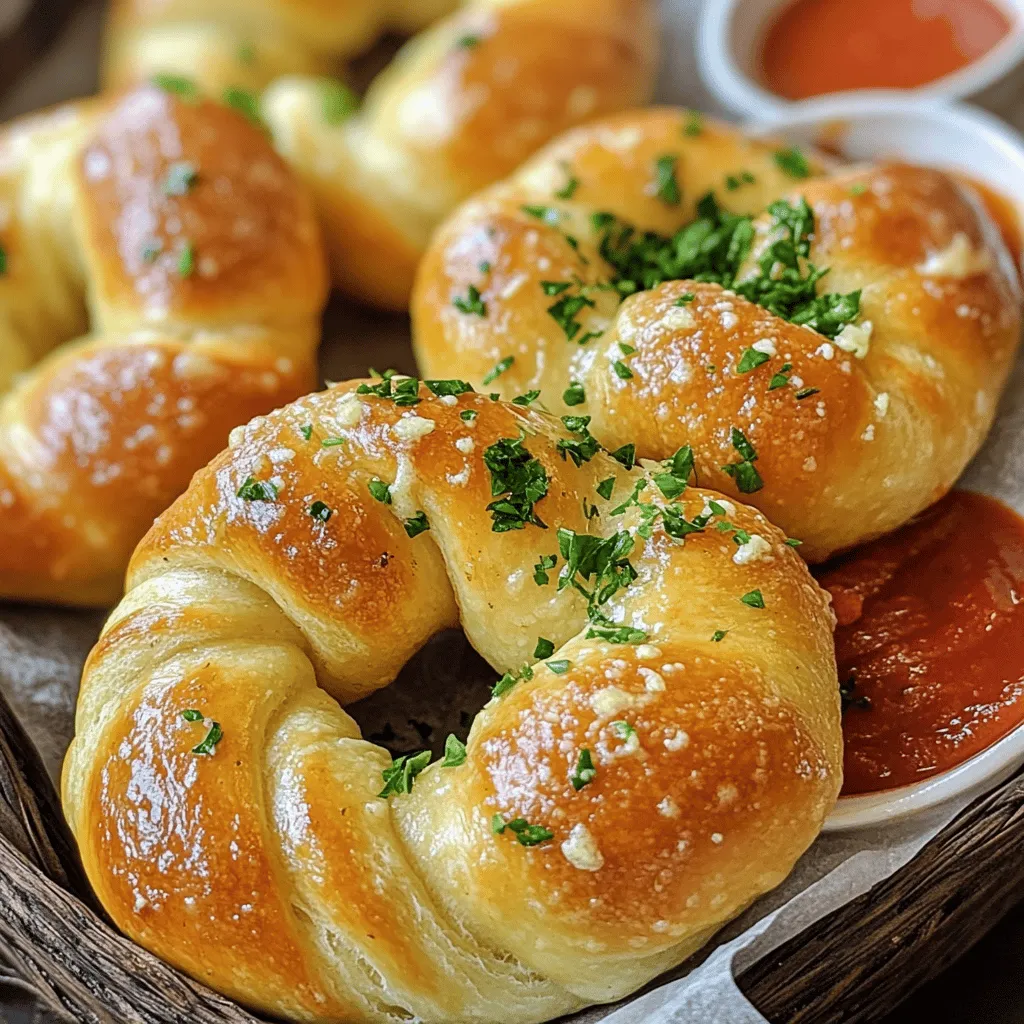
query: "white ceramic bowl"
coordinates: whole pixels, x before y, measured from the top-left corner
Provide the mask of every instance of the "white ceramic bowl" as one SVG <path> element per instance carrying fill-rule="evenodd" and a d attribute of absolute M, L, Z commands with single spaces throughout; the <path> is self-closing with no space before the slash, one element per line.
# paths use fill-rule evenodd
<path fill-rule="evenodd" d="M 782 119 L 752 130 L 780 134 L 796 144 L 812 145 L 821 138 L 838 143 L 850 161 L 892 158 L 964 172 L 993 187 L 1013 202 L 1024 225 L 1024 139 L 991 114 L 961 105 L 924 100 L 907 93 L 849 93 L 809 101 L 789 107 Z M 1019 727 L 960 766 L 923 781 L 882 793 L 842 798 L 825 825 L 826 832 L 873 826 L 914 814 L 961 795 L 983 791 L 1024 763 L 1024 727 Z"/>
<path fill-rule="evenodd" d="M 757 73 L 760 47 L 766 30 L 776 14 L 792 0 L 704 0 L 697 42 L 700 71 L 706 85 L 718 101 L 742 118 L 766 121 L 786 117 L 794 103 L 775 94 L 765 87 Z M 960 71 L 914 91 L 912 95 L 945 100 L 969 100 L 1011 120 L 1024 101 L 1024 0 L 996 0 L 1011 16 L 1013 27 L 1009 35 L 987 54 Z"/>

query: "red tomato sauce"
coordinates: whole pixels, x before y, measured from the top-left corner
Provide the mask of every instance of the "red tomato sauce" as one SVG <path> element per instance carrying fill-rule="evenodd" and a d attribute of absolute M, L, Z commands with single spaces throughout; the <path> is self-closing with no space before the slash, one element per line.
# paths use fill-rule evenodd
<path fill-rule="evenodd" d="M 1011 30 L 1011 18 L 995 0 L 796 0 L 782 11 L 766 32 L 761 51 L 762 79 L 775 94 L 794 100 L 834 92 L 865 88 L 917 88 L 959 70 L 993 49 Z"/>
<path fill-rule="evenodd" d="M 843 723 L 845 746 L 843 795 L 874 792 L 913 783 L 956 766 L 995 742 L 1024 719 L 1024 520 L 994 499 L 967 492 L 953 492 L 904 528 L 816 570 L 819 582 L 831 592 L 838 621 L 836 640 L 841 687 L 845 691 Z"/>

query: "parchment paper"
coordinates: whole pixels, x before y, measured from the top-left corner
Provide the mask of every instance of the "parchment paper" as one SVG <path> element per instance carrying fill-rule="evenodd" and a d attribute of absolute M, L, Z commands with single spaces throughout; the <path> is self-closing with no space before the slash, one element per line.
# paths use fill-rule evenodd
<path fill-rule="evenodd" d="M 970 794 L 925 814 L 888 827 L 820 837 L 783 885 L 760 900 L 695 957 L 623 1004 L 586 1011 L 571 1018 L 577 1024 L 606 1020 L 608 1024 L 695 1022 L 703 1024 L 765 1024 L 763 1017 L 745 1000 L 732 976 L 828 912 L 859 895 L 904 864 L 976 794 Z M 102 624 L 104 613 L 0 606 L 0 678 L 55 778 L 72 732 L 74 703 L 81 666 Z M 349 708 L 368 737 L 399 753 L 430 746 L 437 750 L 449 730 L 465 735 L 469 720 L 487 698 L 494 674 L 459 633 L 447 633 L 432 640 L 391 687 Z M 336 300 L 327 314 L 320 367 L 325 380 L 364 374 L 367 364 L 414 372 L 406 317 L 379 314 Z M 0 106 L 0 119 L 93 90 L 102 9 L 96 4 L 84 6 L 58 50 Z M 988 443 L 965 475 L 962 485 L 994 495 L 1024 514 L 1024 364 L 1019 362 Z M 664 41 L 659 100 L 721 113 L 700 82 L 693 53 L 692 28 L 702 0 L 663 0 Z"/>

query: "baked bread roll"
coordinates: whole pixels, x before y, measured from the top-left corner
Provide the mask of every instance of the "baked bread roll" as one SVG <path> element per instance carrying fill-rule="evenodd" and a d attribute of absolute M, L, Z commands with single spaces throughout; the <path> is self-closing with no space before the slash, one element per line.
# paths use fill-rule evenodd
<path fill-rule="evenodd" d="M 132 938 L 201 981 L 261 1011 L 299 1021 L 542 1022 L 586 1004 L 620 998 L 698 949 L 721 925 L 786 875 L 835 802 L 841 779 L 840 712 L 829 603 L 783 535 L 756 510 L 687 484 L 686 452 L 665 466 L 625 469 L 628 457 L 600 452 L 581 423 L 490 400 L 453 383 L 393 379 L 335 386 L 244 427 L 152 528 L 132 559 L 126 594 L 87 661 L 63 781 L 64 806 L 95 891 L 118 925 Z M 433 633 L 458 624 L 502 676 L 464 748 L 451 737 L 444 761 L 423 769 L 429 754 L 396 761 L 368 741 L 340 706 L 385 685 Z"/>
<path fill-rule="evenodd" d="M 649 101 L 657 57 L 655 0 L 477 0 L 438 22 L 436 18 L 456 5 L 449 0 L 420 4 L 356 0 L 331 7 L 294 0 L 225 0 L 199 5 L 193 0 L 122 0 L 112 21 L 106 76 L 115 85 L 163 73 L 193 76 L 203 89 L 258 107 L 257 91 L 269 86 L 261 108 L 279 149 L 312 188 L 325 230 L 337 286 L 367 301 L 405 311 L 415 268 L 433 229 L 457 204 L 482 187 L 505 176 L 550 138 L 580 122 Z M 342 70 L 342 62 L 388 26 L 407 29 L 434 23 L 410 42 L 372 84 L 361 112 L 335 80 L 314 76 Z"/>
<path fill-rule="evenodd" d="M 551 411 L 569 411 L 560 398 L 568 388 L 573 413 L 591 415 L 593 432 L 609 449 L 631 439 L 642 456 L 662 460 L 684 443 L 694 446 L 699 482 L 751 502 L 795 538 L 812 561 L 894 529 L 949 490 L 986 435 L 1019 341 L 1022 300 L 1016 270 L 994 224 L 971 187 L 943 172 L 897 164 L 824 169 L 819 162 L 777 142 L 757 141 L 679 110 L 660 109 L 630 113 L 573 131 L 557 140 L 510 178 L 466 203 L 439 231 L 421 267 L 413 304 L 415 346 L 424 373 L 456 373 L 475 383 L 510 361 L 489 387 L 507 398 L 538 387 Z"/>
<path fill-rule="evenodd" d="M 159 513 L 184 490 L 192 473 L 223 447 L 231 428 L 292 399 L 314 385 L 320 313 L 326 297 L 326 268 L 314 211 L 305 192 L 262 134 L 237 113 L 210 102 L 188 103 L 149 86 L 116 100 L 74 105 L 12 123 L 0 136 L 0 598 L 101 605 L 116 602 L 131 551 Z"/>

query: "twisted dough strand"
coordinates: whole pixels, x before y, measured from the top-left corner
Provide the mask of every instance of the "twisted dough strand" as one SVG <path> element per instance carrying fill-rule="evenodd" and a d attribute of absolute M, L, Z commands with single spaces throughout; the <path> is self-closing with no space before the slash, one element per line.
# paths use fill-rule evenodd
<path fill-rule="evenodd" d="M 644 103 L 651 97 L 657 54 L 655 3 L 645 0 L 475 0 L 416 36 L 370 87 L 363 110 L 348 119 L 330 116 L 324 103 L 336 86 L 308 73 L 323 70 L 327 52 L 343 58 L 377 32 L 391 5 L 355 1 L 329 16 L 307 4 L 266 0 L 197 6 L 190 0 L 169 0 L 161 5 L 125 4 L 113 25 L 108 71 L 114 82 L 135 81 L 161 71 L 195 76 L 204 87 L 217 91 L 227 86 L 267 89 L 261 104 L 279 150 L 311 187 L 324 228 L 336 283 L 350 293 L 379 305 L 406 310 L 415 269 L 434 227 L 464 198 L 509 173 L 548 139 L 582 121 Z M 431 4 L 422 11 L 421 24 L 433 22 L 447 4 Z"/>
<path fill-rule="evenodd" d="M 184 489 L 192 472 L 222 447 L 231 428 L 311 387 L 326 282 L 319 236 L 310 202 L 260 132 L 235 113 L 212 103 L 185 103 L 150 87 L 111 102 L 74 105 L 15 123 L 0 136 L 0 241 L 5 269 L 0 276 L 0 391 L 7 391 L 0 400 L 0 596 L 77 604 L 108 604 L 117 598 L 130 552 L 155 517 Z"/>
<path fill-rule="evenodd" d="M 420 403 L 407 409 L 346 385 L 308 397 L 235 433 L 231 447 L 196 476 L 188 493 L 162 515 L 133 558 L 127 593 L 87 662 L 64 780 L 65 807 L 92 883 L 119 925 L 139 942 L 221 991 L 268 1012 L 305 1020 L 543 1021 L 589 1002 L 619 998 L 685 957 L 757 895 L 779 882 L 816 834 L 838 791 L 841 771 L 840 719 L 828 603 L 782 535 L 754 510 L 727 503 L 712 513 L 713 492 L 690 488 L 678 501 L 688 520 L 706 512 L 730 524 L 674 540 L 659 527 L 644 540 L 645 511 L 628 498 L 646 480 L 645 501 L 659 493 L 647 474 L 599 453 L 577 467 L 559 448 L 574 437 L 547 415 L 470 394 L 439 398 L 420 387 Z M 552 641 L 554 656 L 489 704 L 474 721 L 464 764 L 427 768 L 408 793 L 381 800 L 381 773 L 391 762 L 338 706 L 385 685 L 432 633 L 460 622 L 476 648 L 500 671 L 518 672 L 542 635 Z M 557 546 L 556 526 L 597 537 L 628 531 L 637 578 L 602 605 L 607 619 L 647 634 L 638 646 L 589 637 L 587 600 L 577 589 L 535 582 L 534 562 Z M 547 491 L 531 511 L 547 525 L 493 532 L 491 458 L 503 439 L 519 440 L 547 474 Z M 551 830 L 552 838 L 530 848 L 492 829 L 494 815 Z M 579 789 L 570 783 L 583 749 L 590 750 L 597 775 Z M 214 720 L 224 733 L 210 757 L 192 752 Z M 741 557 L 736 531 L 764 542 L 756 561 Z M 273 500 L 251 499 L 253 482 L 274 487 Z M 430 530 L 405 529 L 422 511 Z M 740 600 L 757 589 L 765 607 Z"/>
<path fill-rule="evenodd" d="M 991 425 L 1021 334 L 1021 292 L 1013 262 L 976 194 L 948 173 L 900 164 L 836 169 L 827 177 L 811 158 L 806 179 L 793 179 L 779 142 L 753 140 L 710 120 L 694 125 L 684 110 L 655 109 L 622 115 L 569 132 L 508 178 L 467 203 L 439 230 L 420 268 L 413 304 L 414 338 L 419 364 L 428 375 L 442 370 L 478 383 L 500 359 L 515 359 L 493 386 L 506 398 L 539 387 L 553 407 L 571 379 L 582 385 L 586 399 L 571 411 L 593 416 L 593 433 L 611 448 L 631 440 L 646 457 L 665 458 L 685 442 L 694 445 L 700 481 L 750 501 L 804 545 L 801 551 L 812 561 L 894 529 L 949 490 L 980 445 Z M 599 252 L 604 230 L 590 219 L 602 211 L 637 229 L 669 236 L 696 218 L 698 199 L 712 189 L 726 209 L 755 216 L 753 246 L 737 278 L 741 284 L 780 229 L 766 207 L 775 199 L 809 203 L 816 221 L 807 259 L 829 272 L 816 285 L 817 293 L 861 293 L 856 336 L 834 338 L 784 319 L 714 283 L 670 280 L 624 298 L 607 286 L 613 270 Z M 755 449 L 763 489 L 744 495 L 724 467 L 739 461 L 733 429 L 739 429 Z M 573 340 L 551 313 L 553 286 L 590 297 Z M 681 202 L 657 194 L 658 166 L 670 160 Z M 486 315 L 463 312 L 454 301 L 476 288 Z M 570 175 L 577 183 L 569 198 L 557 195 Z"/>

